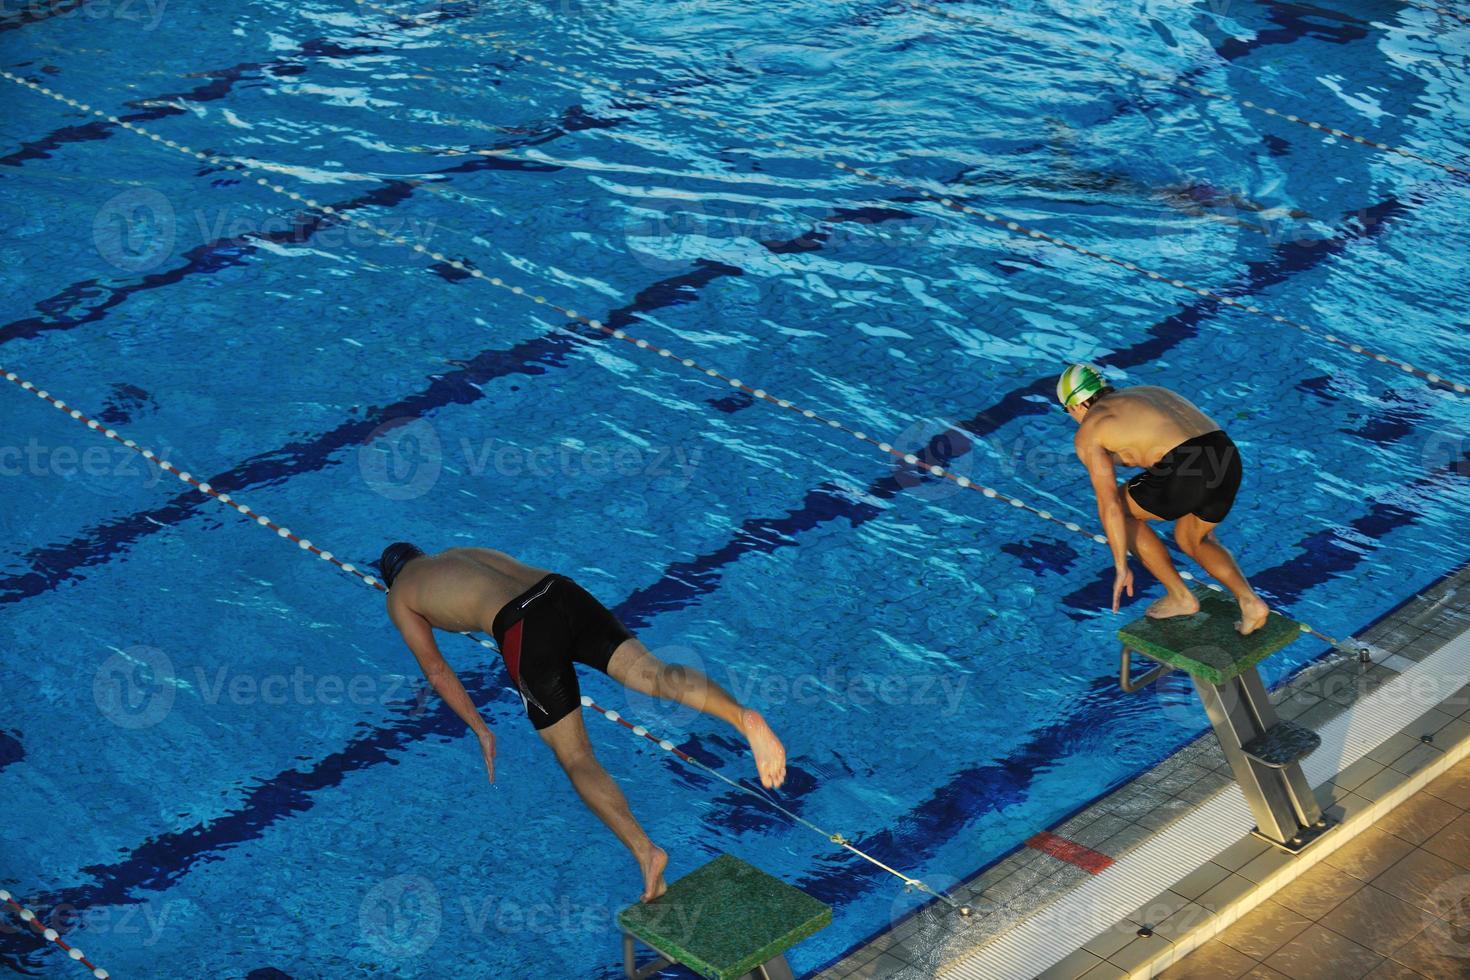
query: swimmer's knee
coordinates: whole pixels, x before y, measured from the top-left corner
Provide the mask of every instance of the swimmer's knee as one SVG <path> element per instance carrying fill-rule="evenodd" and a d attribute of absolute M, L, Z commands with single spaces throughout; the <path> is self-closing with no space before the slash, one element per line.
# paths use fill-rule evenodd
<path fill-rule="evenodd" d="M 585 760 L 593 757 L 591 744 L 580 718 L 579 709 L 575 709 L 566 716 L 538 733 L 554 754 L 560 764 L 565 768 L 571 768 Z"/>

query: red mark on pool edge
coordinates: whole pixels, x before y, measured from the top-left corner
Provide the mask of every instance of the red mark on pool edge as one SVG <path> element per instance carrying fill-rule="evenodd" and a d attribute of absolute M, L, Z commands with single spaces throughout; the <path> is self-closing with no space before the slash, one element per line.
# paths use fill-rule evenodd
<path fill-rule="evenodd" d="M 1025 843 L 1030 847 L 1080 868 L 1091 874 L 1097 874 L 1114 864 L 1114 859 L 1107 855 L 1049 832 L 1042 831 L 1031 838 Z"/>

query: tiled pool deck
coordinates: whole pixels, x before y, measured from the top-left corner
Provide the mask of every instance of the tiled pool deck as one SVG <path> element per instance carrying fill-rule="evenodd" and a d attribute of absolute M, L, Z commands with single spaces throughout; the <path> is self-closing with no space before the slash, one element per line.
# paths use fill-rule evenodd
<path fill-rule="evenodd" d="M 1293 859 L 1252 838 L 1221 840 L 1222 849 L 1141 907 L 1037 974 L 1045 980 L 1115 980 L 1126 977 L 1232 977 L 1346 980 L 1353 978 L 1470 978 L 1470 801 L 1470 760 L 1450 765 L 1470 752 L 1470 684 L 1434 691 L 1433 706 L 1315 790 L 1325 809 L 1344 825 Z M 952 970 L 963 976 L 1015 976 L 1014 959 L 990 973 L 986 966 L 988 950 L 1025 921 L 1062 910 L 1094 873 L 1040 850 L 1025 848 L 951 891 L 976 909 L 968 921 L 934 905 L 907 919 L 817 976 L 819 980 L 845 980 L 850 977 L 934 978 Z M 1271 694 L 1280 716 L 1317 730 L 1470 631 L 1470 567 L 1442 580 L 1358 637 L 1374 651 L 1372 665 L 1335 655 L 1309 668 Z M 1056 837 L 1112 860 L 1121 860 L 1234 782 L 1214 735 L 1208 733 L 1155 768 L 1051 831 Z M 1463 884 L 1459 906 L 1448 892 Z M 1429 776 L 1450 769 L 1421 790 Z"/>
<path fill-rule="evenodd" d="M 1466 759 L 1303 875 L 1160 976 L 1165 980 L 1359 980 L 1441 980 L 1470 977 L 1470 759 Z"/>

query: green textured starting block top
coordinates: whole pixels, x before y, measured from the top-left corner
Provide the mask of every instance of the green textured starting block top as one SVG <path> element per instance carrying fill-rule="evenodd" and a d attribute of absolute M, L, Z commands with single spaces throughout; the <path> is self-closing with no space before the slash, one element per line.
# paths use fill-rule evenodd
<path fill-rule="evenodd" d="M 728 980 L 740 977 L 829 925 L 833 921 L 830 907 L 727 853 L 673 883 L 665 894 L 653 902 L 634 904 L 618 915 L 622 928 L 661 953 L 706 977 Z"/>
<path fill-rule="evenodd" d="M 1119 637 L 1127 647 L 1213 684 L 1226 683 L 1296 641 L 1301 635 L 1301 625 L 1273 612 L 1264 626 L 1252 635 L 1243 637 L 1234 628 L 1240 618 L 1239 605 L 1228 595 L 1201 587 L 1193 590 L 1201 602 L 1201 612 L 1193 616 L 1159 620 L 1142 617 L 1119 630 Z"/>

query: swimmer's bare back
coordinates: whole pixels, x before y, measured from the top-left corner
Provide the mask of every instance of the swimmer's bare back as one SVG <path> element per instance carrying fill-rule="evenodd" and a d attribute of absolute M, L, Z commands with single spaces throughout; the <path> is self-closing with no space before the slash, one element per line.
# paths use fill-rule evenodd
<path fill-rule="evenodd" d="M 389 597 L 390 608 L 399 603 L 428 621 L 434 628 L 457 632 L 477 631 L 490 634 L 495 616 L 504 606 L 548 574 L 545 570 L 529 566 L 503 553 L 491 549 L 467 547 L 451 549 L 416 559 L 406 565 L 394 581 Z"/>
<path fill-rule="evenodd" d="M 1120 390 L 1097 402 L 1088 414 L 1079 433 L 1079 443 L 1088 442 L 1098 444 L 1127 467 L 1146 468 L 1154 466 L 1170 452 L 1193 439 L 1219 430 L 1220 426 L 1186 398 L 1168 389 L 1150 386 L 1139 386 Z"/>

